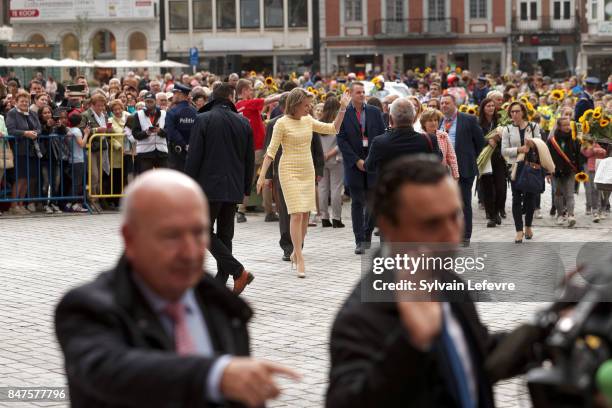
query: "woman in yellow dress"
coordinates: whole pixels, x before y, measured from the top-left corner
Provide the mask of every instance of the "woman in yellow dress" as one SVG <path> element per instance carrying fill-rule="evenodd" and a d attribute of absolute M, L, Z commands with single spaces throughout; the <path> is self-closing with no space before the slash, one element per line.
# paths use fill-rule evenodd
<path fill-rule="evenodd" d="M 261 191 L 265 180 L 265 175 L 280 145 L 282 145 L 283 151 L 279 165 L 279 177 L 288 212 L 290 216 L 290 234 L 294 250 L 291 256 L 292 265 L 296 263 L 298 277 L 305 278 L 305 267 L 302 248 L 308 226 L 309 216 L 310 211 L 316 211 L 315 184 L 315 174 L 310 147 L 313 131 L 323 135 L 334 135 L 338 133 L 351 97 L 346 92 L 341 99 L 341 107 L 333 123 L 324 123 L 316 120 L 309 115 L 313 95 L 302 88 L 295 88 L 288 95 L 285 107 L 285 115 L 276 122 L 270 144 L 266 153 L 257 183 L 257 192 Z"/>

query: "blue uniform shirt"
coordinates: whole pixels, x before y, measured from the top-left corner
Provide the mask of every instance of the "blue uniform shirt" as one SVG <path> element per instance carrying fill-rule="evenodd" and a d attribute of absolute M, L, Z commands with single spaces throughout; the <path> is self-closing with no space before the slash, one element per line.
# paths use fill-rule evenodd
<path fill-rule="evenodd" d="M 195 121 L 197 114 L 197 110 L 187 101 L 180 102 L 167 112 L 164 129 L 167 135 L 168 142 L 184 147 L 189 144 L 190 133 Z"/>

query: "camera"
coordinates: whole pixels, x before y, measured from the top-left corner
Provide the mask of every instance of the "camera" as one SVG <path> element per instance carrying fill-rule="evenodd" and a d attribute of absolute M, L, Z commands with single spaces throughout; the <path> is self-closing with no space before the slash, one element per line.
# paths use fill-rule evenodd
<path fill-rule="evenodd" d="M 585 269 L 571 274 L 564 288 L 564 298 L 572 297 L 572 303 L 562 297 L 549 308 L 539 313 L 536 319 L 537 325 L 548 333 L 544 340 L 535 345 L 538 357 L 536 362 L 537 366 L 528 371 L 526 378 L 529 391 L 534 408 L 602 407 L 601 400 L 597 398 L 598 391 L 597 382 L 603 381 L 598 376 L 598 369 L 608 360 L 612 358 L 612 303 L 610 302 L 612 294 L 612 256 L 608 256 L 603 259 L 590 263 Z"/>

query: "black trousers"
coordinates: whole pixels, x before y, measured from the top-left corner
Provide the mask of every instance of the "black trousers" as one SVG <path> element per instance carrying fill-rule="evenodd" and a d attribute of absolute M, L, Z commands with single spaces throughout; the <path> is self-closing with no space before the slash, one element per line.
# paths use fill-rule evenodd
<path fill-rule="evenodd" d="M 501 162 L 492 158 L 492 163 L 493 173 L 484 175 L 480 179 L 480 189 L 482 192 L 487 219 L 494 219 L 505 207 L 505 203 L 507 196 L 506 166 L 503 160 Z"/>
<path fill-rule="evenodd" d="M 459 185 L 462 197 L 463 204 L 464 224 L 464 240 L 471 240 L 472 230 L 472 200 L 471 202 L 472 186 L 473 186 L 475 177 L 473 176 L 468 178 L 464 177 L 460 177 L 459 181 Z"/>
<path fill-rule="evenodd" d="M 536 194 L 532 193 L 526 193 L 516 189 L 513 182 L 511 185 L 512 193 L 512 213 L 515 225 L 516 232 L 523 231 L 523 206 L 525 209 L 525 226 L 531 228 L 535 209 L 536 199 Z"/>
<path fill-rule="evenodd" d="M 290 234 L 290 216 L 288 213 L 286 204 L 278 176 L 275 174 L 273 177 L 273 187 L 276 197 L 276 206 L 279 218 L 279 229 L 280 235 L 279 244 L 284 254 L 291 254 L 293 251 L 293 245 Z"/>
<path fill-rule="evenodd" d="M 150 170 L 154 168 L 168 168 L 168 159 L 167 155 L 161 156 L 149 156 L 151 157 L 145 156 L 143 157 L 139 155 L 137 156 L 138 170 L 138 174 L 141 174 L 146 171 Z"/>
<path fill-rule="evenodd" d="M 178 154 L 174 149 L 174 145 L 169 146 L 168 160 L 168 164 L 169 168 L 182 172 L 184 172 L 185 165 L 187 153 L 184 149 Z"/>
<path fill-rule="evenodd" d="M 220 202 L 210 202 L 209 205 L 211 229 L 211 238 L 210 251 L 217 263 L 217 271 L 216 279 L 224 283 L 226 283 L 230 274 L 237 279 L 244 269 L 243 265 L 232 255 L 232 242 L 234 234 L 234 219 L 236 211 L 236 203 Z"/>

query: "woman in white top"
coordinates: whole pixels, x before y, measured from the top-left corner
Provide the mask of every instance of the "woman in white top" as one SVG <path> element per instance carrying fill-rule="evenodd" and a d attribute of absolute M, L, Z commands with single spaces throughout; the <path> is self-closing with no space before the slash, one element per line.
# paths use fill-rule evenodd
<path fill-rule="evenodd" d="M 508 164 L 513 165 L 519 161 L 524 157 L 529 157 L 531 162 L 537 158 L 531 156 L 537 155 L 537 150 L 531 139 L 536 138 L 540 139 L 540 130 L 538 125 L 528 121 L 528 115 L 526 106 L 519 102 L 512 102 L 508 108 L 509 115 L 514 123 L 503 128 L 502 136 L 502 154 Z M 527 193 L 516 189 L 514 181 L 511 182 L 512 195 L 512 211 L 516 232 L 515 243 L 521 243 L 524 237 L 529 240 L 533 237 L 532 224 L 535 208 L 536 193 Z M 525 210 L 525 227 L 523 231 L 523 215 L 522 210 L 524 206 Z"/>

